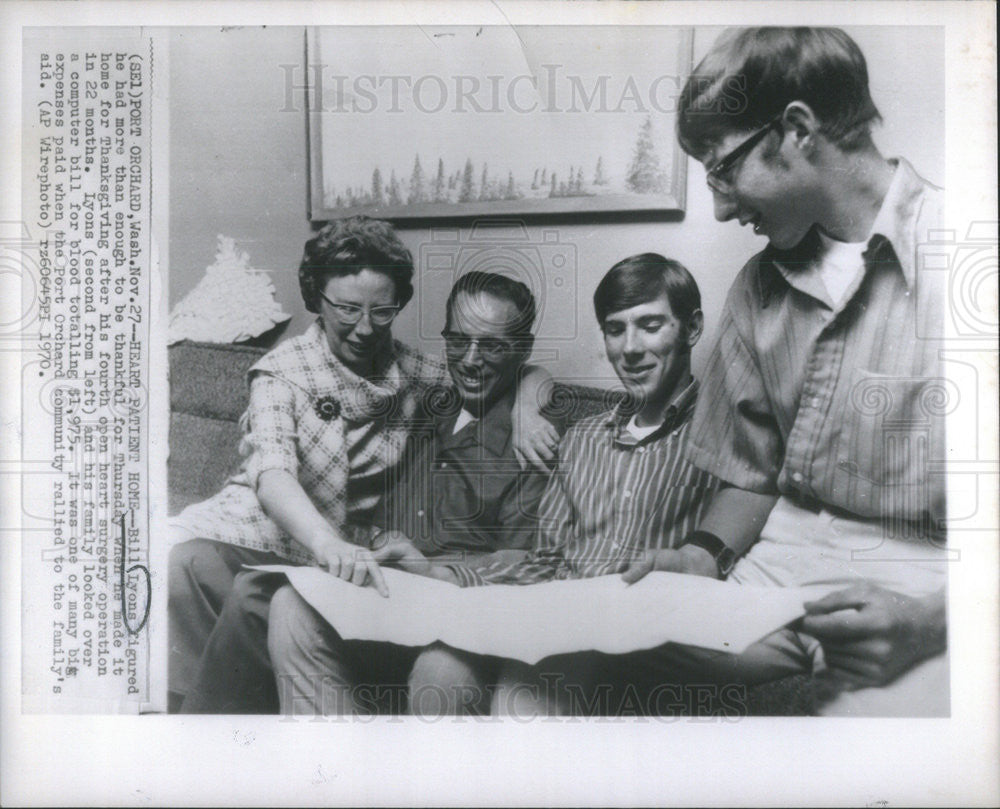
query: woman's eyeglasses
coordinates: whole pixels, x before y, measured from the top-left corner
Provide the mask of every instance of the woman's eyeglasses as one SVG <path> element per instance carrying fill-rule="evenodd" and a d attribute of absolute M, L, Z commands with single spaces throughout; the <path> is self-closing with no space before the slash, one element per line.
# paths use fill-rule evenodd
<path fill-rule="evenodd" d="M 366 310 L 360 306 L 335 302 L 319 291 L 320 296 L 328 304 L 337 320 L 344 325 L 354 325 L 358 323 Z M 370 321 L 373 326 L 383 327 L 391 324 L 399 312 L 401 307 L 397 305 L 376 306 L 367 310 Z"/>
<path fill-rule="evenodd" d="M 446 354 L 452 359 L 460 359 L 465 356 L 471 345 L 475 343 L 482 358 L 486 361 L 492 363 L 498 362 L 518 347 L 518 344 L 499 338 L 489 337 L 474 337 L 445 329 L 441 334 L 445 341 Z"/>
<path fill-rule="evenodd" d="M 780 123 L 783 117 L 783 113 L 781 113 L 751 135 L 717 162 L 706 174 L 706 180 L 709 187 L 720 194 L 728 195 L 733 190 L 732 173 L 738 161 L 752 150 L 768 133 Z"/>

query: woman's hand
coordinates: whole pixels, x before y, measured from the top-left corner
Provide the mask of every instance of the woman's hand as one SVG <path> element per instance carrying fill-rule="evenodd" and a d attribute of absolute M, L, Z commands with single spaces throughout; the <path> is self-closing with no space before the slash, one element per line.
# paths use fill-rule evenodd
<path fill-rule="evenodd" d="M 275 469 L 262 472 L 257 483 L 257 495 L 265 512 L 279 526 L 316 557 L 319 566 L 344 580 L 362 586 L 369 580 L 381 595 L 388 597 L 388 590 L 381 571 L 368 550 L 346 542 L 318 511 L 295 477 L 285 470 Z"/>
<path fill-rule="evenodd" d="M 388 597 L 389 592 L 381 569 L 370 551 L 335 537 L 327 537 L 317 540 L 311 548 L 317 560 L 318 566 L 341 579 L 357 586 L 363 586 L 370 581 L 381 596 Z"/>

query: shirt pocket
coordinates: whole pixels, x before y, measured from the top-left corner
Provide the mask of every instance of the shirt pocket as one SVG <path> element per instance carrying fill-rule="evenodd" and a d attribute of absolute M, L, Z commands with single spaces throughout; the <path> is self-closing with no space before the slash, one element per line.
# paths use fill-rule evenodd
<path fill-rule="evenodd" d="M 955 393 L 948 380 L 937 377 L 912 377 L 889 375 L 858 367 L 853 372 L 843 411 L 836 456 L 838 471 L 847 484 L 880 500 L 871 503 L 875 513 L 910 512 L 915 514 L 926 509 L 932 465 L 944 459 L 944 416 Z"/>

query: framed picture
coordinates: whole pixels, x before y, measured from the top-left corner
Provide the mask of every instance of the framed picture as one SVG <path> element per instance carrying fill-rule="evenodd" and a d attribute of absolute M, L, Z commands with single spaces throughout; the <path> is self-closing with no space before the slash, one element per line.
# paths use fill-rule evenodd
<path fill-rule="evenodd" d="M 674 137 L 674 118 L 680 89 L 692 66 L 692 29 L 662 26 L 627 29 L 608 26 L 460 26 L 442 29 L 417 26 L 313 27 L 307 34 L 306 80 L 310 152 L 310 219 L 317 221 L 361 213 L 392 219 L 649 211 L 684 211 L 686 160 Z"/>

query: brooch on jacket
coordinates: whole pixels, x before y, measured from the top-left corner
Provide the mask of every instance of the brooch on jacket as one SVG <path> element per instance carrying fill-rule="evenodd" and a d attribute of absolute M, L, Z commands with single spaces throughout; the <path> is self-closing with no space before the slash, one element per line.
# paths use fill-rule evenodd
<path fill-rule="evenodd" d="M 315 411 L 318 417 L 324 421 L 330 422 L 340 416 L 341 408 L 339 401 L 334 396 L 325 396 L 315 400 Z"/>

